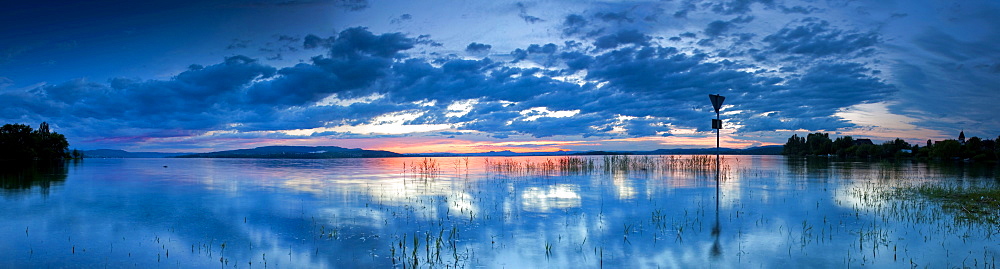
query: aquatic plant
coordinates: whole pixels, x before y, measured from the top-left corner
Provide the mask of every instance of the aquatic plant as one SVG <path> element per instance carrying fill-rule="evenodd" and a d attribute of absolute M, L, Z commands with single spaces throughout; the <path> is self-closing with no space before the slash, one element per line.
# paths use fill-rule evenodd
<path fill-rule="evenodd" d="M 404 167 L 404 172 L 407 172 L 419 175 L 424 179 L 438 175 L 441 171 L 440 166 L 435 158 L 424 158 L 420 161 L 412 162 L 408 164 L 405 162 L 403 163 Z"/>
<path fill-rule="evenodd" d="M 628 155 L 605 155 L 600 157 L 600 162 L 595 161 L 595 157 L 567 156 L 536 162 L 529 160 L 516 160 L 509 158 L 504 158 L 497 160 L 488 158 L 484 160 L 487 171 L 508 174 L 525 174 L 529 173 L 544 174 L 556 172 L 565 174 L 580 173 L 587 173 L 597 171 L 603 171 L 607 173 L 614 173 L 635 171 L 640 172 L 661 172 L 676 171 L 705 173 L 715 171 L 716 167 L 716 156 L 702 155 L 679 156 L 675 155 L 664 156 L 660 155 L 634 156 Z M 729 170 L 728 164 L 721 169 Z M 725 162 L 725 156 L 720 161 Z"/>
<path fill-rule="evenodd" d="M 904 188 L 899 188 L 895 194 L 897 198 L 908 197 L 922 197 L 939 204 L 942 209 L 947 213 L 956 215 L 957 220 L 970 223 L 979 223 L 1000 224 L 1000 189 L 980 186 L 961 186 L 933 184 L 924 184 L 919 186 Z"/>

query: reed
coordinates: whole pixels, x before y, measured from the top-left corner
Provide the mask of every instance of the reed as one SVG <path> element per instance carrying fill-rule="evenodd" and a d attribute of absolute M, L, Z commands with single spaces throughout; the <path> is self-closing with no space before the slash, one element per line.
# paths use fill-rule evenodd
<path fill-rule="evenodd" d="M 915 197 L 925 198 L 937 203 L 945 212 L 956 216 L 956 220 L 967 223 L 1000 224 L 1000 189 L 994 188 L 975 186 L 964 187 L 962 186 L 948 186 L 924 184 L 919 186 L 904 188 L 900 188 L 894 193 L 896 198 L 907 198 L 911 199 Z"/>
<path fill-rule="evenodd" d="M 716 157 L 706 155 L 678 156 L 642 156 L 620 155 L 606 155 L 596 159 L 595 157 L 567 156 L 554 159 L 546 159 L 540 162 L 529 160 L 517 160 L 509 158 L 504 158 L 497 160 L 488 158 L 484 160 L 487 171 L 496 173 L 511 174 L 537 174 L 558 173 L 569 174 L 588 173 L 596 171 L 602 171 L 608 173 L 633 172 L 666 172 L 677 171 L 703 173 L 713 172 L 716 168 Z M 729 170 L 728 164 L 721 169 Z M 723 156 L 722 162 L 726 161 Z"/>
<path fill-rule="evenodd" d="M 424 158 L 420 161 L 417 161 L 409 163 L 404 162 L 404 173 L 411 173 L 419 176 L 425 179 L 435 177 L 441 173 L 441 167 L 436 159 L 432 158 Z"/>

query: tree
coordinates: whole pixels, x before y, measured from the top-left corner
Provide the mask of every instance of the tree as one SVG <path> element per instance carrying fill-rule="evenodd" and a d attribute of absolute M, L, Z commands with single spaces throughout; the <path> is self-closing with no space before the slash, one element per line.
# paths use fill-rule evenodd
<path fill-rule="evenodd" d="M 867 145 L 860 145 L 856 146 L 855 157 L 861 157 L 866 158 L 875 157 L 879 156 L 880 150 L 879 146 L 875 145 L 865 144 Z"/>
<path fill-rule="evenodd" d="M 808 134 L 806 142 L 808 145 L 809 150 L 809 154 L 816 155 L 825 155 L 833 153 L 831 149 L 832 149 L 833 141 L 829 138 L 829 134 L 825 133 L 821 133 L 817 132 L 817 133 Z"/>
<path fill-rule="evenodd" d="M 972 158 L 983 153 L 984 153 L 983 142 L 980 138 L 976 137 L 970 137 L 963 146 L 961 156 L 964 160 L 964 158 Z"/>
<path fill-rule="evenodd" d="M 962 146 L 960 142 L 956 140 L 950 139 L 939 142 L 933 146 L 933 148 L 931 151 L 931 157 L 935 158 L 946 159 L 951 159 L 960 157 Z"/>
<path fill-rule="evenodd" d="M 853 146 L 854 146 L 855 142 L 852 136 L 845 136 L 837 138 L 833 142 L 833 149 L 834 153 L 841 157 L 846 157 L 848 154 L 848 149 Z"/>
<path fill-rule="evenodd" d="M 34 159 L 36 154 L 30 145 L 32 142 L 32 130 L 29 126 L 21 124 L 6 124 L 0 128 L 0 159 L 14 159 L 27 158 Z"/>
<path fill-rule="evenodd" d="M 910 144 L 899 138 L 897 138 L 892 141 L 888 141 L 882 144 L 881 149 L 882 150 L 881 155 L 883 157 L 903 157 L 908 154 L 902 153 L 902 150 L 907 149 L 911 149 Z"/>
<path fill-rule="evenodd" d="M 809 133 L 805 138 L 794 134 L 790 137 L 784 147 L 782 154 L 802 156 L 807 155 L 820 155 L 835 154 L 840 157 L 850 158 L 854 157 L 863 158 L 880 158 L 903 159 L 908 158 L 948 160 L 953 159 L 964 159 L 979 162 L 994 162 L 1000 159 L 1000 136 L 996 140 L 984 139 L 973 137 L 967 139 L 964 143 L 953 139 L 937 142 L 932 144 L 932 140 L 927 140 L 927 145 L 923 147 L 917 144 L 911 144 L 899 138 L 876 145 L 870 144 L 868 139 L 855 139 L 850 136 L 839 137 L 831 141 L 828 133 Z"/>
<path fill-rule="evenodd" d="M 30 126 L 22 124 L 6 124 L 0 128 L 0 159 L 15 160 L 57 160 L 69 157 L 68 150 L 68 143 L 65 137 L 61 134 L 51 132 L 47 123 L 44 122 L 40 125 L 38 130 L 33 130 Z"/>
<path fill-rule="evenodd" d="M 1000 137 L 999 135 L 995 141 L 994 139 L 994 145 L 993 150 L 995 158 L 993 159 L 998 160 L 1000 160 Z"/>
<path fill-rule="evenodd" d="M 795 134 L 794 134 L 789 138 L 784 146 L 782 154 L 785 155 L 803 155 L 807 154 L 808 148 L 806 144 L 805 138 L 799 137 Z"/>

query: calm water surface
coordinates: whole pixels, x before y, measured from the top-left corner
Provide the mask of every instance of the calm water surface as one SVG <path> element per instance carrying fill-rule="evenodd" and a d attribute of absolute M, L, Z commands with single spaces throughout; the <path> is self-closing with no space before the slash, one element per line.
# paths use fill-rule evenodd
<path fill-rule="evenodd" d="M 4 171 L 0 200 L 0 268 L 106 267 L 111 268 L 384 268 L 388 267 L 589 268 L 686 268 L 697 267 L 730 268 L 956 267 L 994 267 L 1000 252 L 1000 228 L 990 224 L 973 224 L 957 221 L 932 201 L 886 196 L 895 187 L 925 184 L 995 186 L 999 178 L 994 167 L 908 163 L 870 163 L 791 159 L 780 156 L 724 156 L 718 186 L 714 165 L 694 164 L 670 156 L 632 157 L 629 167 L 604 164 L 605 157 L 593 156 L 593 167 L 559 168 L 561 157 L 332 159 L 328 160 L 189 159 L 90 159 L 55 168 Z"/>

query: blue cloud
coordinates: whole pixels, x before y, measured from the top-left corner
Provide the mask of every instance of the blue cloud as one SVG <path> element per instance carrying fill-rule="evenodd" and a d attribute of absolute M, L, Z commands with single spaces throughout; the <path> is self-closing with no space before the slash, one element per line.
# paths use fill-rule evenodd
<path fill-rule="evenodd" d="M 633 20 L 628 17 L 627 12 L 621 11 L 623 12 L 600 12 L 594 15 L 594 17 L 602 20 L 606 22 L 633 22 Z"/>
<path fill-rule="evenodd" d="M 355 77 L 353 81 L 345 81 L 338 75 L 318 65 L 302 64 L 278 70 L 279 78 L 255 84 L 247 90 L 247 98 L 250 103 L 268 105 L 288 106 L 303 105 L 323 99 L 328 95 L 360 87 L 371 83 L 377 76 L 377 70 L 384 68 L 387 63 L 382 62 L 366 66 L 351 65 L 347 62 L 340 65 L 360 69 L 365 69 L 369 72 L 344 70 L 336 69 L 340 72 L 345 73 L 367 74 L 369 76 Z"/>
<path fill-rule="evenodd" d="M 743 14 L 750 12 L 752 4 L 757 3 L 761 4 L 766 8 L 773 8 L 775 4 L 773 0 L 733 0 L 729 1 L 725 1 L 711 4 L 711 11 L 724 15 Z"/>
<path fill-rule="evenodd" d="M 481 53 L 488 52 L 492 47 L 491 45 L 472 42 L 466 47 L 465 51 L 471 53 Z"/>
<path fill-rule="evenodd" d="M 717 20 L 710 23 L 709 24 L 704 31 L 707 35 L 712 36 L 717 36 L 727 31 L 732 27 L 732 23 L 719 20 Z"/>
<path fill-rule="evenodd" d="M 815 19 L 804 19 L 801 25 L 786 27 L 771 35 L 764 37 L 763 42 L 769 43 L 767 47 L 771 52 L 797 54 L 815 56 L 826 56 L 835 55 L 839 57 L 848 56 L 855 53 L 865 53 L 870 51 L 869 49 L 881 42 L 880 34 L 872 32 L 845 31 L 833 28 L 828 21 Z"/>
<path fill-rule="evenodd" d="M 581 52 L 564 52 L 559 55 L 560 59 L 564 61 L 568 68 L 572 71 L 587 69 L 594 60 L 592 56 L 586 54 Z"/>
<path fill-rule="evenodd" d="M 30 113 L 54 119 L 76 128 L 81 136 L 149 137 L 159 135 L 189 135 L 215 130 L 265 131 L 365 124 L 384 114 L 413 112 L 421 115 L 406 124 L 453 124 L 457 129 L 485 132 L 495 137 L 522 135 L 537 137 L 564 136 L 652 136 L 680 128 L 710 131 L 706 118 L 711 115 L 705 96 L 714 92 L 729 96 L 735 110 L 742 111 L 729 119 L 745 126 L 740 132 L 788 129 L 825 129 L 852 126 L 835 115 L 842 107 L 881 101 L 897 89 L 872 75 L 877 71 L 861 64 L 825 59 L 803 62 L 798 66 L 770 71 L 750 60 L 720 60 L 716 55 L 739 55 L 740 51 L 691 51 L 655 44 L 653 37 L 633 29 L 623 29 L 591 40 L 591 45 L 581 42 L 533 44 L 514 50 L 509 61 L 486 58 L 475 60 L 446 56 L 410 55 L 412 49 L 430 38 L 396 33 L 376 34 L 358 26 L 344 30 L 334 37 L 304 36 L 302 48 L 326 49 L 328 53 L 290 67 L 276 68 L 244 56 L 231 56 L 216 64 L 206 66 L 194 65 L 170 79 L 142 81 L 122 78 L 100 83 L 78 80 L 21 91 L 0 91 L 0 116 L 13 119 Z M 787 54 L 807 54 L 848 58 L 872 46 L 867 35 L 833 29 L 826 22 L 805 20 L 804 25 L 783 29 L 766 39 L 766 49 Z M 706 30 L 706 35 L 748 40 L 752 38 L 733 32 L 732 25 L 749 22 L 754 17 L 742 16 L 725 22 L 718 30 Z M 580 111 L 571 117 L 531 116 L 531 110 L 544 107 L 549 111 Z M 459 116 L 448 114 L 451 103 L 473 100 L 467 114 Z M 370 98 L 374 99 L 347 105 L 320 104 L 321 100 L 334 96 L 341 99 Z M 566 25 L 591 28 L 584 17 L 569 16 Z M 474 42 L 465 47 L 469 53 L 489 51 L 492 46 Z M 611 23 L 626 22 L 625 13 L 603 13 Z M 541 64 L 544 68 L 522 67 L 520 60 Z M 623 134 L 611 132 L 614 126 L 624 128 Z M 563 77 L 584 75 L 578 82 Z M 779 101 L 796 99 L 804 100 L 800 103 Z"/>
<path fill-rule="evenodd" d="M 717 36 L 722 34 L 735 28 L 736 24 L 747 23 L 753 21 L 754 17 L 752 16 L 741 16 L 728 21 L 717 20 L 710 23 L 709 24 L 704 31 L 707 35 L 712 36 Z"/>
<path fill-rule="evenodd" d="M 582 32 L 588 23 L 584 16 L 577 14 L 571 14 L 566 16 L 562 24 L 563 30 L 562 30 L 564 35 L 569 36 L 575 35 Z"/>
<path fill-rule="evenodd" d="M 891 65 L 891 72 L 898 84 L 911 94 L 899 96 L 898 102 L 889 107 L 891 112 L 914 117 L 920 125 L 952 132 L 974 128 L 990 133 L 1000 132 L 1000 123 L 996 119 L 993 109 L 984 109 L 1000 101 L 996 93 L 995 85 L 1000 82 L 1000 49 L 992 45 L 1000 41 L 1000 34 L 995 33 L 987 38 L 968 41 L 957 38 L 957 33 L 948 33 L 935 29 L 926 29 L 916 34 L 912 42 L 913 48 L 901 52 L 909 54 L 925 54 L 934 56 L 924 61 L 900 61 Z M 1000 14 L 999 10 L 992 14 Z"/>
<path fill-rule="evenodd" d="M 662 120 L 652 119 L 639 118 L 637 119 L 628 120 L 624 128 L 629 136 L 633 136 L 637 137 L 644 136 L 653 136 L 658 135 L 658 132 L 665 132 L 671 130 L 661 124 L 665 123 Z"/>
<path fill-rule="evenodd" d="M 520 11 L 518 15 L 523 20 L 528 23 L 536 23 L 546 21 L 542 19 L 531 15 L 528 15 L 527 10 L 527 6 L 523 3 L 519 2 L 515 4 L 519 9 Z"/>
<path fill-rule="evenodd" d="M 413 48 L 417 40 L 412 38 L 407 37 L 401 33 L 389 33 L 380 35 L 376 35 L 361 27 L 354 27 L 341 32 L 331 46 L 330 56 L 334 58 L 345 58 L 358 57 L 364 55 L 369 55 L 379 57 L 388 58 L 399 57 L 398 52 Z"/>
<path fill-rule="evenodd" d="M 308 34 L 303 39 L 303 48 L 307 49 L 322 48 L 330 48 L 335 40 L 335 37 L 322 38 L 312 34 Z"/>
<path fill-rule="evenodd" d="M 335 0 L 334 2 L 340 7 L 347 9 L 351 11 L 357 11 L 365 9 L 369 7 L 369 4 L 367 0 Z M 289 3 L 290 1 L 282 0 L 278 1 L 279 2 L 285 4 Z"/>
<path fill-rule="evenodd" d="M 779 7 L 782 12 L 788 14 L 801 14 L 808 15 L 814 12 L 818 11 L 818 9 L 814 7 L 808 6 L 793 6 L 789 7 L 789 6 L 780 5 Z"/>
<path fill-rule="evenodd" d="M 274 68 L 257 63 L 253 60 L 242 56 L 227 57 L 223 63 L 201 68 L 196 68 L 181 73 L 170 80 L 162 81 L 140 81 L 124 79 L 116 79 L 107 84 L 76 80 L 60 84 L 36 88 L 31 91 L 32 97 L 25 99 L 25 106 L 35 106 L 34 112 L 52 118 L 70 118 L 62 122 L 76 122 L 72 117 L 112 120 L 130 127 L 161 129 L 179 128 L 201 130 L 215 128 L 227 117 L 226 112 L 241 102 L 241 90 L 254 79 L 273 76 Z"/>
<path fill-rule="evenodd" d="M 630 44 L 640 46 L 648 46 L 650 41 L 652 38 L 636 30 L 623 30 L 616 33 L 600 37 L 595 40 L 593 45 L 600 49 L 608 49 L 618 47 L 618 46 Z"/>
<path fill-rule="evenodd" d="M 556 45 L 552 43 L 549 43 L 544 45 L 532 44 L 527 48 L 528 53 L 539 54 L 551 54 L 555 53 L 557 49 Z"/>

